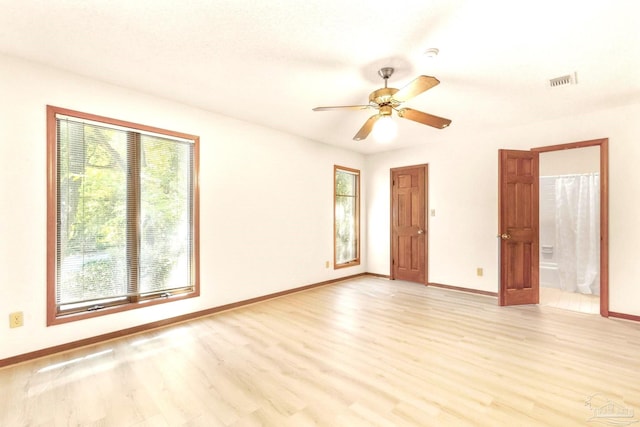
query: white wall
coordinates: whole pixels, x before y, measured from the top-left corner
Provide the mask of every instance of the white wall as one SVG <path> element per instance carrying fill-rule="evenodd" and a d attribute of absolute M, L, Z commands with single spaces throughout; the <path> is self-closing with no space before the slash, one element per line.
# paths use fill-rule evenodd
<path fill-rule="evenodd" d="M 2 204 L 0 216 L 0 359 L 167 318 L 365 271 L 366 251 L 361 266 L 337 270 L 325 269 L 325 261 L 332 260 L 333 164 L 363 169 L 364 157 L 358 154 L 211 113 L 5 56 L 0 56 L 0 197 Z M 200 201 L 201 297 L 46 328 L 46 121 L 45 108 L 47 104 L 200 136 Z M 25 318 L 24 328 L 8 329 L 8 313 L 23 310 Z M 366 231 L 366 217 L 363 208 L 362 227 Z M 363 207 L 367 201 L 363 190 Z"/>
<path fill-rule="evenodd" d="M 539 154 L 539 177 L 547 176 L 590 173 L 599 172 L 600 164 L 600 148 L 597 146 L 592 146 L 558 151 L 543 152 Z"/>
<path fill-rule="evenodd" d="M 498 148 L 523 149 L 609 137 L 610 231 L 610 311 L 640 316 L 640 220 L 640 189 L 638 171 L 640 156 L 640 105 L 636 105 L 607 109 L 597 113 L 563 118 L 527 126 L 483 133 L 466 134 L 455 129 L 455 121 L 449 129 L 426 135 L 433 139 L 418 147 L 369 156 L 366 163 L 368 197 L 368 272 L 389 275 L 389 168 L 425 163 L 429 163 L 429 207 L 436 210 L 436 217 L 429 217 L 429 282 L 494 292 L 498 292 L 497 189 Z M 476 277 L 476 267 L 485 268 L 483 277 Z"/>

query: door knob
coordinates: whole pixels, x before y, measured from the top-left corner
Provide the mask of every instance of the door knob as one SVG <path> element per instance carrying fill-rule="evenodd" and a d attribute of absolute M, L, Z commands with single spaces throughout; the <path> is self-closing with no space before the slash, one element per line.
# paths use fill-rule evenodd
<path fill-rule="evenodd" d="M 421 229 L 420 229 L 416 232 L 419 234 L 424 234 L 425 232 L 425 230 Z"/>
<path fill-rule="evenodd" d="M 499 236 L 499 237 L 504 240 L 506 240 L 511 239 L 511 235 L 507 233 L 504 233 Z"/>

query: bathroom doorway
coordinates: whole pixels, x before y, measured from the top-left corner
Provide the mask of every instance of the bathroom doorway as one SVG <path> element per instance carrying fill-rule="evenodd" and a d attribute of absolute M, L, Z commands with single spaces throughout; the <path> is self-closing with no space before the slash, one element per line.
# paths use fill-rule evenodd
<path fill-rule="evenodd" d="M 601 171 L 600 146 L 587 146 L 577 148 L 540 152 L 539 161 L 539 214 L 540 304 L 585 313 L 597 314 L 601 312 L 601 288 L 600 271 L 601 249 L 600 244 L 601 232 L 600 228 L 601 220 Z"/>

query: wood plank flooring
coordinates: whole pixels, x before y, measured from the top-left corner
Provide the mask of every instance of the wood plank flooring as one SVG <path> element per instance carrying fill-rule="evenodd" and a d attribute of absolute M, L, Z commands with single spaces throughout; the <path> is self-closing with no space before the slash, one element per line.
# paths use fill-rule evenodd
<path fill-rule="evenodd" d="M 610 409 L 636 411 L 622 421 L 637 421 L 640 416 L 640 324 L 540 306 L 499 307 L 495 298 L 373 277 L 363 277 L 248 306 L 182 324 L 0 369 L 0 426 L 28 426 L 356 426 L 572 426 L 601 425 L 618 417 Z"/>

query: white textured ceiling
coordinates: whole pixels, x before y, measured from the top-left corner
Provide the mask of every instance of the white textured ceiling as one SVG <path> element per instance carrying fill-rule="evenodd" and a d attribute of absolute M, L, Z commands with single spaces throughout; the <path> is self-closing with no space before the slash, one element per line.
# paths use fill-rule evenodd
<path fill-rule="evenodd" d="M 144 0 L 0 0 L 0 52 L 45 64 L 315 140 L 366 153 L 372 153 L 416 144 L 434 144 L 474 132 L 526 124 L 640 101 L 640 0 L 542 0 L 526 2 L 507 0 L 410 0 L 393 2 L 376 0 Z M 383 66 L 396 67 L 389 86 L 400 88 L 420 74 L 436 76 L 441 84 L 402 105 L 452 119 L 452 125 L 442 131 L 399 118 L 399 135 L 392 144 L 380 145 L 371 138 L 357 143 L 351 139 L 372 111 L 312 112 L 313 106 L 367 104 L 369 93 L 383 85 L 376 71 Z M 577 71 L 578 85 L 549 89 L 547 79 Z M 441 50 L 438 58 L 431 60 L 422 53 L 433 46 Z"/>

